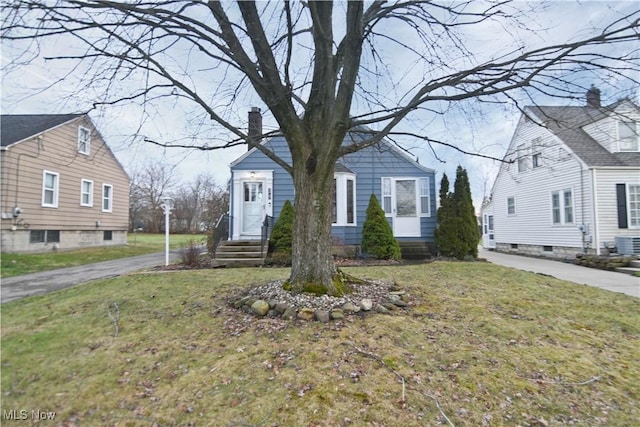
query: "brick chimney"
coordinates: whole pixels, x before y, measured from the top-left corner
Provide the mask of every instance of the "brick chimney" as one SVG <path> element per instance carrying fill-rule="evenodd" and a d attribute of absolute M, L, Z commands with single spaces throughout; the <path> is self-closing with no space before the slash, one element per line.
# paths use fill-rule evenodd
<path fill-rule="evenodd" d="M 601 91 L 592 84 L 589 90 L 587 91 L 586 96 L 587 106 L 595 108 L 600 108 L 601 106 L 601 101 L 600 94 L 601 96 Z"/>
<path fill-rule="evenodd" d="M 248 114 L 248 151 L 256 145 L 260 144 L 262 137 L 262 117 L 260 108 L 256 107 L 252 107 Z"/>

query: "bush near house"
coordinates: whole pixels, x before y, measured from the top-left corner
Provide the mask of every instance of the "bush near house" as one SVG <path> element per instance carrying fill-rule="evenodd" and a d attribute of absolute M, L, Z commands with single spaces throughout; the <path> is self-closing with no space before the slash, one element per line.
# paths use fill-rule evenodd
<path fill-rule="evenodd" d="M 269 249 L 269 255 L 267 261 L 270 264 L 290 264 L 291 262 L 293 225 L 295 212 L 293 206 L 289 200 L 286 200 L 278 218 L 274 225 L 270 236 Z"/>
<path fill-rule="evenodd" d="M 440 255 L 460 259 L 477 258 L 477 247 L 480 236 L 470 191 L 470 187 L 466 170 L 459 165 L 456 172 L 456 180 L 454 184 L 454 192 L 449 192 L 449 183 L 446 173 L 441 180 L 440 199 L 440 207 L 437 212 L 438 227 L 435 231 L 436 244 Z"/>
<path fill-rule="evenodd" d="M 362 250 L 372 256 L 378 259 L 392 259 L 397 260 L 401 258 L 401 252 L 399 243 L 394 237 L 391 227 L 387 220 L 378 200 L 372 193 L 366 213 L 366 218 L 363 225 L 362 240 Z"/>

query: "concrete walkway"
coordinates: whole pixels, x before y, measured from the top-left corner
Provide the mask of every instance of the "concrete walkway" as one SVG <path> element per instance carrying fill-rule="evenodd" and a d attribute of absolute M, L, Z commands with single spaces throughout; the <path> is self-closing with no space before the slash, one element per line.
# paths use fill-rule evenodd
<path fill-rule="evenodd" d="M 530 257 L 500 253 L 479 248 L 479 257 L 498 265 L 549 275 L 563 280 L 585 285 L 595 286 L 605 290 L 622 293 L 640 298 L 640 278 L 628 274 L 597 269 L 556 261 Z"/>
<path fill-rule="evenodd" d="M 0 279 L 0 304 L 29 296 L 39 295 L 77 285 L 93 280 L 114 277 L 134 271 L 165 264 L 165 252 L 124 258 L 79 266 L 34 273 L 8 278 Z M 170 251 L 170 263 L 180 259 L 180 250 Z"/>

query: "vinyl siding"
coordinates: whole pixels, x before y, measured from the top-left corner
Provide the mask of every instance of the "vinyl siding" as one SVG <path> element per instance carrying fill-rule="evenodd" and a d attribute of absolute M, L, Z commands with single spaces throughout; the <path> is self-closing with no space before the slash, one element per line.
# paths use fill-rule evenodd
<path fill-rule="evenodd" d="M 629 120 L 640 121 L 640 112 L 632 105 L 628 103 L 622 103 L 615 111 L 615 115 L 610 116 L 583 127 L 584 130 L 599 143 L 610 152 L 619 152 L 618 137 L 618 120 Z"/>
<path fill-rule="evenodd" d="M 356 226 L 332 226 L 332 234 L 346 244 L 360 244 L 361 240 L 362 227 L 365 220 L 367 206 L 372 192 L 381 201 L 381 180 L 382 176 L 395 177 L 429 177 L 430 208 L 431 216 L 421 218 L 421 232 L 422 240 L 432 243 L 436 219 L 435 173 L 425 170 L 382 143 L 379 147 L 371 147 L 346 156 L 338 161 L 356 174 Z M 283 205 L 286 200 L 294 201 L 294 189 L 292 180 L 289 174 L 258 150 L 254 150 L 232 164 L 232 176 L 234 171 L 273 170 L 273 217 L 277 218 Z M 281 158 L 290 164 L 291 156 L 284 138 L 275 137 L 266 142 L 265 146 L 271 149 Z M 237 196 L 232 193 L 231 200 Z"/>
<path fill-rule="evenodd" d="M 2 152 L 2 212 L 10 211 L 16 205 L 22 209 L 22 213 L 18 219 L 18 228 L 61 230 L 96 230 L 96 221 L 100 222 L 99 230 L 118 230 L 126 232 L 128 225 L 129 193 L 129 178 L 88 118 L 83 117 L 44 133 L 40 137 L 28 139 L 10 146 Z M 58 189 L 58 208 L 42 207 L 42 196 L 43 174 L 45 170 L 59 174 Z M 80 125 L 91 130 L 91 144 L 89 156 L 77 152 L 78 129 Z M 93 180 L 93 207 L 81 206 L 81 179 Z M 113 185 L 113 212 L 102 212 L 102 184 Z M 14 224 L 14 220 L 4 219 L 2 223 L 2 230 L 8 230 Z"/>
<path fill-rule="evenodd" d="M 562 144 L 547 130 L 523 119 L 519 124 L 509 149 L 507 158 L 515 163 L 503 164 L 494 186 L 492 196 L 492 207 L 494 218 L 494 233 L 496 243 L 561 246 L 582 248 L 582 234 L 578 228 L 582 222 L 589 223 L 590 186 L 588 172 L 574 156 L 565 151 Z M 573 224 L 554 225 L 552 219 L 551 192 L 571 189 L 573 196 Z M 518 173 L 516 147 L 524 143 L 528 149 L 535 139 L 537 150 L 527 150 L 526 170 Z M 542 155 L 542 167 L 532 168 L 531 153 L 539 151 Z M 507 197 L 515 197 L 515 215 L 507 214 Z"/>
<path fill-rule="evenodd" d="M 596 199 L 597 214 L 599 221 L 598 235 L 599 247 L 603 248 L 605 242 L 615 242 L 615 236 L 640 236 L 640 229 L 628 228 L 624 229 L 618 228 L 616 194 L 616 184 L 640 184 L 640 169 L 628 169 L 598 169 L 594 170 L 596 186 Z"/>

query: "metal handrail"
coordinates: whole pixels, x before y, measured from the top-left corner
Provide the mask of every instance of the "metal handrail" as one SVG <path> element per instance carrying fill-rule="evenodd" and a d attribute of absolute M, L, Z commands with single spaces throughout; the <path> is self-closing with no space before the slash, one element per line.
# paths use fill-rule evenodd
<path fill-rule="evenodd" d="M 261 257 L 265 258 L 264 255 L 265 245 L 269 240 L 270 235 L 273 228 L 274 221 L 273 217 L 269 215 L 265 215 L 265 218 L 262 225 L 261 244 Z"/>
<path fill-rule="evenodd" d="M 220 216 L 215 225 L 213 235 L 214 236 L 212 256 L 215 260 L 217 249 L 221 241 L 228 239 L 229 232 L 230 214 L 226 213 Z"/>

